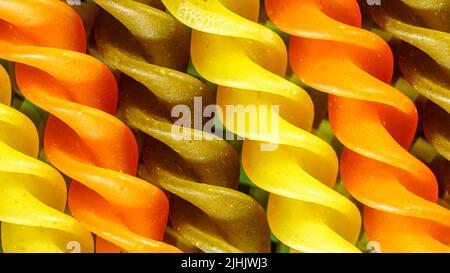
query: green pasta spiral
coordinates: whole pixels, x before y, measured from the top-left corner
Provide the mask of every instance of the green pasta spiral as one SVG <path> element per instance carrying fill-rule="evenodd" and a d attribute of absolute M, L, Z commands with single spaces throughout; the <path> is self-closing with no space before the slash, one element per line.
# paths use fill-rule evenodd
<path fill-rule="evenodd" d="M 174 118 L 170 117 L 173 106 L 184 105 L 194 112 L 194 98 L 201 98 L 204 106 L 210 104 L 213 100 L 211 93 L 201 81 L 187 74 L 180 72 L 186 69 L 189 53 L 189 31 L 173 17 L 161 11 L 159 1 L 103 0 L 94 1 L 105 10 L 97 19 L 95 30 L 95 40 L 98 51 L 107 62 L 121 72 L 119 110 L 121 117 L 132 127 L 146 135 L 142 147 L 143 164 L 140 169 L 140 176 L 173 194 L 169 217 L 171 225 L 180 235 L 201 250 L 207 252 L 268 252 L 270 247 L 269 229 L 264 210 L 254 199 L 236 190 L 238 184 L 239 166 L 239 157 L 235 150 L 224 140 L 212 134 L 189 128 L 184 129 L 191 138 L 181 139 L 173 138 Z"/>
<path fill-rule="evenodd" d="M 404 42 L 399 45 L 398 56 L 399 67 L 406 80 L 422 95 L 429 99 L 423 112 L 423 127 L 426 136 L 440 154 L 448 160 L 450 159 L 450 44 L 450 0 L 435 0 L 431 1 L 413 0 L 392 0 L 382 1 L 381 5 L 373 8 L 372 15 L 377 24 L 385 30 Z"/>

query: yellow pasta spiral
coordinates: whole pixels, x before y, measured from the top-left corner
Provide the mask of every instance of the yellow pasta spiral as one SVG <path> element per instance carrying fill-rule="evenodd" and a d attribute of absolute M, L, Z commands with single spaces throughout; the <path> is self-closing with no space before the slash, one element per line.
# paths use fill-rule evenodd
<path fill-rule="evenodd" d="M 296 85 L 283 78 L 287 64 L 287 54 L 285 46 L 280 37 L 270 30 L 256 23 L 259 11 L 259 0 L 235 0 L 162 0 L 166 7 L 180 21 L 193 29 L 191 44 L 191 58 L 196 69 L 206 79 L 219 85 L 216 103 L 224 109 L 228 106 L 241 106 L 232 117 L 224 115 L 223 122 L 226 127 L 238 135 L 245 137 L 242 154 L 243 167 L 251 180 L 258 186 L 270 192 L 269 202 L 267 210 L 270 227 L 276 237 L 295 251 L 314 252 L 358 252 L 354 245 L 359 233 L 361 222 L 359 211 L 353 203 L 332 189 L 338 172 L 338 162 L 335 152 L 326 142 L 310 133 L 314 114 L 312 101 L 306 92 Z M 257 111 L 256 119 L 251 119 L 246 110 L 255 107 Z M 239 126 L 235 121 L 245 119 L 245 126 Z M 271 130 L 274 119 L 279 129 Z M 278 111 L 271 106 L 280 106 Z"/>

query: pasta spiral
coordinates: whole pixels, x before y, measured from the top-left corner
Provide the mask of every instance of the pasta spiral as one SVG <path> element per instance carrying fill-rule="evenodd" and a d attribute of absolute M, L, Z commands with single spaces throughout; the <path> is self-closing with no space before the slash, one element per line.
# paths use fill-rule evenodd
<path fill-rule="evenodd" d="M 356 1 L 342 0 L 323 1 L 315 0 L 288 0 L 282 1 L 266 0 L 266 8 L 271 19 L 280 29 L 292 35 L 290 45 L 290 60 L 294 71 L 305 83 L 319 90 L 329 93 L 329 116 L 335 134 L 345 146 L 341 159 L 341 176 L 347 188 L 354 197 L 366 205 L 364 212 L 364 227 L 369 239 L 379 242 L 382 252 L 440 252 L 449 251 L 449 242 L 450 211 L 436 204 L 438 196 L 438 188 L 434 175 L 423 163 L 416 159 L 406 151 L 413 140 L 417 124 L 417 111 L 412 101 L 388 84 L 391 80 L 393 69 L 393 57 L 390 48 L 380 37 L 361 28 L 361 15 Z"/>
<path fill-rule="evenodd" d="M 399 65 L 403 75 L 414 88 L 431 101 L 425 106 L 423 124 L 424 131 L 427 137 L 433 145 L 446 159 L 450 161 L 450 50 L 450 1 L 427 2 L 415 0 L 395 1 L 385 1 L 379 6 L 372 10 L 373 17 L 379 26 L 396 37 L 404 41 L 399 47 Z M 442 109 L 437 108 L 434 104 L 439 105 Z"/>
<path fill-rule="evenodd" d="M 2 183 L 0 190 L 0 219 L 3 223 L 1 231 L 3 252 L 68 252 L 67 246 L 70 241 L 78 241 L 80 245 L 80 250 L 84 252 L 93 252 L 93 240 L 91 234 L 87 231 L 74 219 L 68 215 L 64 214 L 67 194 L 65 182 L 61 174 L 51 167 L 36 159 L 39 149 L 39 140 L 37 131 L 32 122 L 23 114 L 8 106 L 11 98 L 11 87 L 8 76 L 4 68 L 0 65 L 0 179 Z"/>
<path fill-rule="evenodd" d="M 284 44 L 280 37 L 270 30 L 256 23 L 259 11 L 259 0 L 236 1 L 230 0 L 162 0 L 166 7 L 180 21 L 193 29 L 191 41 L 191 58 L 196 69 L 206 79 L 219 85 L 216 103 L 224 109 L 229 105 L 242 106 L 233 117 L 225 116 L 223 122 L 226 127 L 238 135 L 245 137 L 242 153 L 242 162 L 245 172 L 256 185 L 270 192 L 269 202 L 267 210 L 270 227 L 276 237 L 296 251 L 313 252 L 354 252 L 358 251 L 354 244 L 358 236 L 360 227 L 360 218 L 359 211 L 353 203 L 336 192 L 331 188 L 335 182 L 338 166 L 336 154 L 326 142 L 308 132 L 311 128 L 313 120 L 313 105 L 310 98 L 304 90 L 283 78 L 287 64 L 287 52 Z M 251 121 L 243 108 L 251 108 L 256 106 L 257 111 L 256 120 Z M 279 123 L 279 130 L 264 130 L 271 127 L 272 119 Z M 235 119 L 245 120 L 245 126 L 238 126 L 234 124 Z M 261 106 L 266 106 L 267 111 L 264 115 Z M 278 113 L 272 106 L 280 105 Z M 251 124 L 264 124 L 257 127 Z"/>
<path fill-rule="evenodd" d="M 117 87 L 113 74 L 104 64 L 94 58 L 82 53 L 85 49 L 85 36 L 81 19 L 68 5 L 56 0 L 9 0 L 0 2 L 0 57 L 16 63 L 15 71 L 17 84 L 25 97 L 51 114 L 47 122 L 44 140 L 44 148 L 46 156 L 53 165 L 72 179 L 69 194 L 69 206 L 75 218 L 87 229 L 97 235 L 96 252 L 125 250 L 131 252 L 156 252 L 177 251 L 177 249 L 158 241 L 162 239 L 167 219 L 168 201 L 163 192 L 154 186 L 133 176 L 137 170 L 138 151 L 136 141 L 130 129 L 115 117 L 117 101 Z"/>
<path fill-rule="evenodd" d="M 146 138 L 143 150 L 143 165 L 140 170 L 141 176 L 177 196 L 172 199 L 172 207 L 169 216 L 172 225 L 179 234 L 201 250 L 208 252 L 268 252 L 270 246 L 269 229 L 262 207 L 250 197 L 236 190 L 239 171 L 239 160 L 236 152 L 226 141 L 216 136 L 195 129 L 185 128 L 188 138 L 174 138 L 172 133 L 174 126 L 170 113 L 172 108 L 178 105 L 183 105 L 194 111 L 194 100 L 201 98 L 206 105 L 212 101 L 211 95 L 206 87 L 200 80 L 178 71 L 185 70 L 189 52 L 189 35 L 184 26 L 171 16 L 147 4 L 155 4 L 148 1 L 114 0 L 95 0 L 106 11 L 97 20 L 95 32 L 97 49 L 106 61 L 122 72 L 120 84 L 120 114 L 129 125 L 153 138 Z"/>

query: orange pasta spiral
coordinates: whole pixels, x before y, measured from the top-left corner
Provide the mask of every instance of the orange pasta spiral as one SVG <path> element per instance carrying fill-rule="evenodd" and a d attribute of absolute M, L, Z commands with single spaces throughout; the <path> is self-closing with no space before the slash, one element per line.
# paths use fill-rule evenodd
<path fill-rule="evenodd" d="M 417 125 L 417 111 L 415 105 L 404 95 L 389 85 L 393 72 L 393 58 L 391 50 L 381 38 L 368 31 L 361 29 L 361 17 L 357 1 L 349 0 L 332 0 L 328 1 L 310 0 L 266 0 L 266 9 L 271 20 L 284 31 L 292 35 L 290 45 L 290 60 L 294 71 L 305 83 L 319 90 L 329 93 L 329 116 L 335 134 L 345 146 L 341 159 L 341 176 L 350 193 L 366 206 L 364 213 L 364 227 L 369 239 L 379 242 L 382 252 L 446 252 L 450 250 L 450 211 L 436 204 L 438 197 L 438 186 L 433 173 L 422 163 L 407 152 L 414 137 Z"/>
<path fill-rule="evenodd" d="M 161 252 L 178 251 L 173 247 L 158 241 L 162 239 L 167 219 L 168 201 L 163 192 L 154 186 L 133 176 L 136 174 L 138 159 L 137 143 L 130 129 L 114 116 L 117 106 L 117 85 L 113 75 L 106 65 L 94 58 L 82 53 L 85 49 L 85 35 L 82 21 L 74 11 L 64 3 L 56 0 L 1 0 L 0 8 L 0 57 L 16 63 L 16 78 L 18 86 L 25 97 L 51 114 L 47 122 L 44 141 L 44 148 L 46 156 L 53 165 L 72 179 L 69 194 L 69 206 L 75 218 L 86 228 L 97 235 L 97 251 Z"/>

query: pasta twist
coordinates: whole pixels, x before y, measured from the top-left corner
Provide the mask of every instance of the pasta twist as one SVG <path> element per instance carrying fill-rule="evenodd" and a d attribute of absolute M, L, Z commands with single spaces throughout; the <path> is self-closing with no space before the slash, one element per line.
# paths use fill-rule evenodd
<path fill-rule="evenodd" d="M 83 228 L 75 219 L 64 213 L 66 203 L 67 191 L 64 179 L 60 173 L 53 168 L 36 159 L 39 149 L 39 140 L 37 131 L 31 120 L 21 113 L 8 106 L 11 98 L 11 87 L 8 76 L 4 68 L 0 65 L 0 179 L 2 183 L 0 190 L 0 219 L 3 223 L 1 231 L 3 252 L 68 252 L 67 246 L 72 241 L 80 242 L 80 250 L 87 252 L 93 252 L 93 240 L 91 234 Z"/>
<path fill-rule="evenodd" d="M 0 57 L 16 63 L 15 71 L 17 84 L 24 96 L 35 104 L 51 114 L 47 122 L 44 140 L 44 148 L 46 156 L 53 165 L 72 179 L 69 194 L 69 206 L 75 218 L 87 229 L 97 235 L 96 252 L 125 250 L 131 252 L 155 252 L 178 251 L 173 247 L 158 241 L 162 239 L 167 219 L 168 201 L 163 192 L 151 184 L 133 177 L 137 170 L 138 152 L 136 141 L 130 129 L 123 123 L 114 117 L 117 103 L 117 87 L 113 74 L 104 64 L 94 58 L 82 53 L 85 49 L 85 36 L 81 19 L 68 5 L 56 0 L 9 0 L 0 2 Z"/>
<path fill-rule="evenodd" d="M 338 138 L 345 146 L 341 159 L 341 176 L 347 188 L 354 197 L 366 205 L 364 213 L 364 227 L 369 239 L 379 242 L 382 252 L 440 252 L 449 251 L 449 242 L 450 211 L 436 204 L 438 196 L 438 187 L 433 173 L 422 163 L 409 154 L 406 150 L 413 140 L 417 124 L 417 110 L 411 100 L 388 84 L 391 80 L 393 69 L 393 58 L 391 50 L 381 38 L 370 32 L 361 29 L 361 15 L 356 1 L 344 0 L 321 1 L 317 0 L 288 0 L 282 1 L 266 0 L 266 8 L 271 19 L 279 28 L 292 35 L 290 45 L 290 59 L 294 72 L 307 84 L 319 90 L 329 93 L 329 114 L 332 127 Z"/>
<path fill-rule="evenodd" d="M 256 185 L 270 192 L 267 211 L 269 224 L 275 236 L 295 251 L 314 252 L 358 252 L 354 244 L 360 231 L 360 216 L 358 210 L 354 204 L 331 188 L 335 182 L 338 166 L 336 154 L 326 142 L 308 132 L 311 128 L 313 120 L 313 104 L 307 93 L 298 86 L 283 78 L 287 64 L 287 51 L 281 38 L 269 29 L 256 23 L 259 11 L 259 0 L 236 1 L 230 0 L 162 0 L 166 7 L 180 21 L 193 29 L 191 41 L 191 58 L 196 69 L 206 79 L 219 85 L 216 103 L 224 109 L 231 105 L 242 105 L 241 111 L 236 107 L 236 115 L 224 117 L 223 122 L 226 127 L 238 135 L 245 137 L 242 153 L 242 163 L 246 173 Z M 257 120 L 251 120 L 244 109 L 255 107 L 258 112 L 256 116 Z M 279 130 L 267 130 L 274 119 L 279 125 Z M 234 124 L 235 119 L 245 121 L 245 127 Z M 272 106 L 280 105 L 278 113 Z M 261 106 L 267 106 L 265 115 Z M 260 124 L 256 128 L 251 124 Z"/>
<path fill-rule="evenodd" d="M 206 87 L 200 80 L 178 71 L 186 68 L 189 50 L 189 35 L 184 26 L 171 16 L 151 6 L 145 5 L 150 1 L 110 0 L 95 0 L 106 12 L 98 18 L 95 31 L 97 49 L 106 61 L 122 72 L 120 84 L 120 114 L 128 124 L 153 138 L 146 139 L 143 151 L 144 166 L 140 169 L 141 176 L 180 198 L 173 198 L 171 211 L 169 215 L 172 225 L 179 234 L 201 250 L 208 252 L 268 252 L 270 248 L 269 228 L 262 207 L 252 198 L 236 190 L 239 171 L 239 160 L 236 152 L 226 141 L 216 136 L 197 130 L 184 127 L 187 138 L 176 138 L 173 134 L 173 128 L 181 129 L 170 116 L 171 109 L 178 105 L 183 105 L 194 111 L 194 100 L 201 98 L 206 105 L 212 101 L 211 95 Z"/>
<path fill-rule="evenodd" d="M 423 95 L 432 101 L 427 103 L 424 113 L 423 126 L 426 136 L 435 147 L 446 159 L 450 160 L 450 58 L 450 0 L 434 2 L 411 0 L 395 1 L 385 1 L 379 6 L 372 10 L 373 17 L 379 26 L 396 37 L 404 41 L 399 47 L 399 65 L 403 75 L 412 86 Z M 441 109 L 433 104 L 440 105 Z"/>

